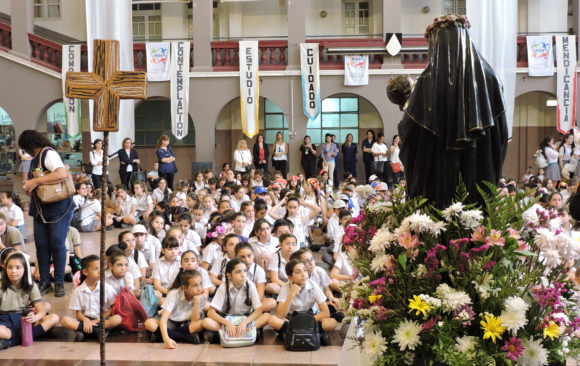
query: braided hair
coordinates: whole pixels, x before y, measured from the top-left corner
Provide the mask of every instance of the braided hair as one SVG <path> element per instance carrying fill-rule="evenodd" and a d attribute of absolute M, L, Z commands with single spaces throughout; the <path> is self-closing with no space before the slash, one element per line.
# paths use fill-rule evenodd
<path fill-rule="evenodd" d="M 226 306 L 224 311 L 227 315 L 231 309 L 230 296 L 229 285 L 230 277 L 233 271 L 237 265 L 242 264 L 245 268 L 246 266 L 240 259 L 236 258 L 229 261 L 226 266 L 226 278 L 225 282 L 226 300 Z M 252 305 L 251 298 L 249 292 L 249 282 L 247 279 L 245 285 L 246 296 L 245 305 L 250 306 Z"/>

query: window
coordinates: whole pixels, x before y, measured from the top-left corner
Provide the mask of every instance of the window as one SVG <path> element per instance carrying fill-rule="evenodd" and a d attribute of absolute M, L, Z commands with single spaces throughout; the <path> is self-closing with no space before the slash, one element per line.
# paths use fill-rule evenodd
<path fill-rule="evenodd" d="M 265 142 L 268 144 L 273 144 L 275 140 L 275 137 L 278 131 L 282 131 L 284 135 L 284 140 L 288 141 L 289 137 L 288 130 L 288 122 L 286 117 L 281 109 L 273 102 L 267 99 L 262 99 L 265 100 L 264 105 L 264 132 Z"/>
<path fill-rule="evenodd" d="M 42 0 L 34 0 L 34 16 L 35 18 L 39 18 L 43 17 L 43 5 Z"/>
<path fill-rule="evenodd" d="M 141 11 L 156 10 L 160 10 L 161 6 L 159 3 L 156 3 L 152 4 L 133 4 L 132 6 L 132 10 L 135 11 Z"/>
<path fill-rule="evenodd" d="M 353 135 L 353 141 L 358 141 L 359 115 L 359 100 L 356 98 L 328 98 L 322 101 L 322 113 L 314 120 L 309 120 L 307 128 L 307 133 L 314 144 L 319 144 L 324 142 L 324 136 L 328 133 L 336 135 L 336 142 L 341 143 L 345 141 L 346 137 L 349 133 Z"/>
<path fill-rule="evenodd" d="M 370 33 L 370 2 L 361 0 L 345 0 L 343 3 L 343 26 L 344 34 L 349 35 L 365 35 Z"/>
<path fill-rule="evenodd" d="M 195 129 L 191 117 L 188 118 L 188 132 L 187 136 L 180 140 L 176 139 L 172 133 L 170 106 L 170 100 L 157 100 L 153 99 L 140 103 L 135 110 L 135 144 L 140 147 L 145 146 L 155 146 L 160 135 L 164 134 L 170 136 L 170 146 L 187 146 L 191 147 L 195 146 Z"/>
<path fill-rule="evenodd" d="M 466 14 L 466 0 L 444 0 L 443 3 L 444 14 L 457 14 L 459 15 Z"/>
<path fill-rule="evenodd" d="M 80 166 L 82 162 L 82 134 L 72 137 L 67 134 L 67 119 L 64 102 L 58 102 L 53 104 L 48 108 L 46 113 L 47 129 L 48 136 L 52 144 L 56 147 L 63 162 L 65 164 L 69 165 L 73 174 L 80 173 Z M 78 113 L 82 113 L 80 109 Z"/>
<path fill-rule="evenodd" d="M 13 123 L 9 115 L 4 109 L 0 107 L 0 182 L 9 182 L 14 178 L 10 175 L 16 172 L 16 164 L 17 160 L 16 147 L 16 138 Z"/>
<path fill-rule="evenodd" d="M 52 18 L 59 18 L 61 14 L 60 13 L 60 4 L 61 0 L 34 0 L 33 7 L 34 5 L 34 17 L 37 18 L 47 17 Z"/>
<path fill-rule="evenodd" d="M 157 4 L 133 4 L 133 36 L 134 40 L 143 41 L 150 41 L 160 40 L 162 37 L 162 32 L 161 17 L 160 4 L 156 3 Z"/>

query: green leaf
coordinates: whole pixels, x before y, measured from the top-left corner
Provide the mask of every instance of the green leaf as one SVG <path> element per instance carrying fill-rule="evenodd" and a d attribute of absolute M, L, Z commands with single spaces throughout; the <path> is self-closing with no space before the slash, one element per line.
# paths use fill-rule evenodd
<path fill-rule="evenodd" d="M 405 270 L 406 270 L 407 261 L 407 257 L 405 253 L 401 253 L 398 257 L 398 260 L 400 264 L 404 271 Z"/>
<path fill-rule="evenodd" d="M 538 255 L 537 254 L 526 250 L 514 250 L 513 253 L 525 256 L 533 257 Z"/>

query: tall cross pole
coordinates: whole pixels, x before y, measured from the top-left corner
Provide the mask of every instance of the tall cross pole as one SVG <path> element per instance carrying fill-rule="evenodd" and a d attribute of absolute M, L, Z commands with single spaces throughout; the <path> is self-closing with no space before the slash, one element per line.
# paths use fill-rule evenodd
<path fill-rule="evenodd" d="M 117 132 L 119 128 L 119 108 L 121 99 L 146 99 L 146 72 L 119 71 L 119 42 L 115 40 L 94 40 L 93 72 L 70 72 L 66 73 L 65 93 L 68 98 L 87 99 L 94 100 L 93 123 L 93 130 L 103 132 L 103 167 L 101 197 L 101 224 L 100 247 L 100 320 L 99 324 L 100 332 L 99 336 L 101 365 L 105 365 L 106 361 L 105 352 L 105 321 L 104 317 L 106 304 L 105 277 L 106 214 L 105 205 L 105 198 L 107 190 L 108 156 L 108 144 L 109 132 Z"/>

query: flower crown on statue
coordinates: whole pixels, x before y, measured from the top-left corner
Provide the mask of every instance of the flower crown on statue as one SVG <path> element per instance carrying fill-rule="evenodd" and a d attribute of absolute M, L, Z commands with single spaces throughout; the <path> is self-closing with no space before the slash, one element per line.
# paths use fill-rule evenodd
<path fill-rule="evenodd" d="M 448 14 L 450 15 L 445 15 L 434 19 L 433 23 L 427 26 L 424 35 L 425 38 L 428 39 L 431 32 L 435 29 L 439 27 L 445 28 L 450 26 L 463 27 L 467 29 L 471 28 L 471 23 L 466 15 L 462 15 Z"/>

